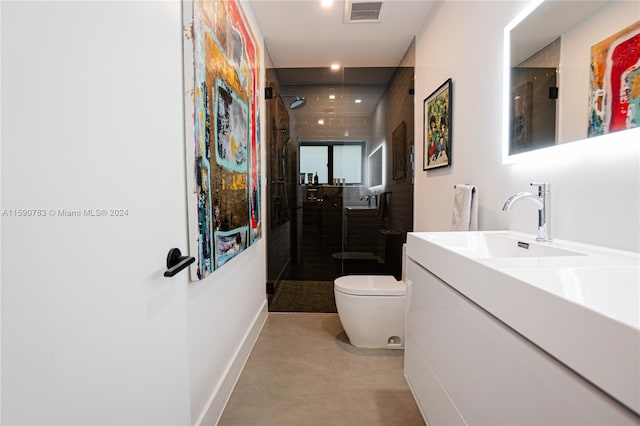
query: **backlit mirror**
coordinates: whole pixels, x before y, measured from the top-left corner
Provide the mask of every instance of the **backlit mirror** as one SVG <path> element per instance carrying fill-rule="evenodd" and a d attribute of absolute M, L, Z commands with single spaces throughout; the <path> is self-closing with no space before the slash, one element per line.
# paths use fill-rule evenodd
<path fill-rule="evenodd" d="M 369 186 L 371 188 L 383 185 L 383 145 L 380 146 L 368 156 L 368 162 Z"/>
<path fill-rule="evenodd" d="M 504 113 L 503 150 L 506 157 L 538 149 L 640 126 L 640 73 L 638 64 L 640 52 L 640 1 L 587 1 L 536 0 L 505 28 L 504 99 Z"/>

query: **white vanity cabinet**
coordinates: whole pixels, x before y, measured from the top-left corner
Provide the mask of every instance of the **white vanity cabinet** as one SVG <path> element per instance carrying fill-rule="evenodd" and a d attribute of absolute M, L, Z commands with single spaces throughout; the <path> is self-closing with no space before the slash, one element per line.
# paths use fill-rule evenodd
<path fill-rule="evenodd" d="M 426 422 L 431 426 L 442 425 L 619 425 L 640 424 L 640 417 L 564 365 L 423 267 L 410 257 L 407 261 L 407 321 L 405 347 L 405 375 Z M 512 300 L 513 304 L 526 304 L 528 300 Z M 474 276 L 468 276 L 467 280 L 474 280 Z"/>

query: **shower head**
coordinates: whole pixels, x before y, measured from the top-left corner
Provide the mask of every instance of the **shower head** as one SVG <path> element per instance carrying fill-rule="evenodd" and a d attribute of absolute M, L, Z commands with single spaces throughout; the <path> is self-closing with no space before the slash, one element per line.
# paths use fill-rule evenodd
<path fill-rule="evenodd" d="M 306 99 L 304 97 L 300 98 L 301 97 L 296 97 L 296 99 L 292 102 L 291 102 L 290 106 L 292 110 L 298 109 L 303 107 L 306 103 Z"/>
<path fill-rule="evenodd" d="M 287 95 L 281 95 L 284 99 L 284 97 L 288 97 L 295 98 L 295 100 L 290 103 L 290 108 L 293 110 L 301 108 L 307 103 L 306 98 L 302 97 Z"/>

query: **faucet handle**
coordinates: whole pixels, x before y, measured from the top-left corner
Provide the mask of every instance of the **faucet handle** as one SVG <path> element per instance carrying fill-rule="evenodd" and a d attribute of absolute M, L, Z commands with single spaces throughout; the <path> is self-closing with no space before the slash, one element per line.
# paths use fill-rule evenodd
<path fill-rule="evenodd" d="M 536 187 L 537 187 L 538 193 L 539 196 L 546 192 L 546 193 L 550 192 L 550 183 L 539 183 L 531 182 L 530 185 Z"/>

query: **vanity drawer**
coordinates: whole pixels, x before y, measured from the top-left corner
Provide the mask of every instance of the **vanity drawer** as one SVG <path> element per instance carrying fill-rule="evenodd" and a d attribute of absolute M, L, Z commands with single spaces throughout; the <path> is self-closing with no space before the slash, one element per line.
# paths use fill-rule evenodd
<path fill-rule="evenodd" d="M 466 423 L 451 400 L 430 366 L 418 348 L 416 342 L 410 334 L 407 334 L 405 342 L 405 376 L 423 417 L 428 425 L 466 425 Z"/>

